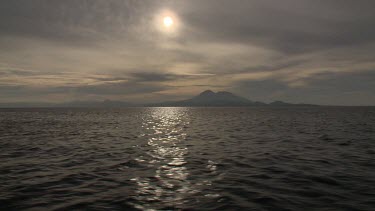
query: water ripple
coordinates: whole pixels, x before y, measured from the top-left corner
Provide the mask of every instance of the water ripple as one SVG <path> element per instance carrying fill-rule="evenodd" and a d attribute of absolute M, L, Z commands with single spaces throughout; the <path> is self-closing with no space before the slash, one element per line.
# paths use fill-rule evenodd
<path fill-rule="evenodd" d="M 0 109 L 0 210 L 299 210 L 308 208 L 314 210 L 372 210 L 375 205 L 375 161 L 375 108 L 354 108 L 319 107 L 315 108 L 206 108 L 143 108 L 109 109 Z"/>

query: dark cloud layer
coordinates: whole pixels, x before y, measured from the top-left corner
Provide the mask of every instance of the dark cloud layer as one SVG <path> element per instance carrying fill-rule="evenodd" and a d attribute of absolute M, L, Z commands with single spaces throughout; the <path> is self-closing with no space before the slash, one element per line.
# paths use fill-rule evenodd
<path fill-rule="evenodd" d="M 185 17 L 189 24 L 195 28 L 197 39 L 204 37 L 208 41 L 215 39 L 223 42 L 228 41 L 255 44 L 272 48 L 288 53 L 299 53 L 307 51 L 316 50 L 349 45 L 356 45 L 374 42 L 375 38 L 375 30 L 372 26 L 375 19 L 375 3 L 372 1 L 347 1 L 329 0 L 325 1 L 295 0 L 276 1 L 272 0 L 258 1 L 241 1 L 237 0 L 231 1 L 219 0 L 214 3 L 211 1 L 203 1 L 196 10 L 188 12 Z"/>
<path fill-rule="evenodd" d="M 203 1 L 193 0 L 105 0 L 2 0 L 0 6 L 0 102 L 23 101 L 61 101 L 83 99 L 108 99 L 142 101 L 174 100 L 195 94 L 203 89 L 226 90 L 235 92 L 251 99 L 267 101 L 278 100 L 323 104 L 362 105 L 375 105 L 375 74 L 375 2 L 371 0 L 247 0 L 207 0 Z M 158 20 L 165 14 L 173 14 L 176 24 L 173 32 L 166 30 Z"/>

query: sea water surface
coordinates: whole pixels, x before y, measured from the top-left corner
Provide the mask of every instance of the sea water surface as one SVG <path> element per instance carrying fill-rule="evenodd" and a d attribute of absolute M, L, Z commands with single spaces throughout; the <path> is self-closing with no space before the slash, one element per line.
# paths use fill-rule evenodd
<path fill-rule="evenodd" d="M 135 108 L 111 109 L 0 109 L 0 210 L 303 210 L 375 210 L 375 107 L 311 107 L 307 108 Z"/>

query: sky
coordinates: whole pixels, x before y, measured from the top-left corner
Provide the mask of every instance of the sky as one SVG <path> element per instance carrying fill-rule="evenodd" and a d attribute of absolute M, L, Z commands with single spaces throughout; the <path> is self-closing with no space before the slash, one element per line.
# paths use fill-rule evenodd
<path fill-rule="evenodd" d="M 0 4 L 0 102 L 61 102 L 83 100 L 117 100 L 141 103 L 186 99 L 208 89 L 215 91 L 229 91 L 255 101 L 269 102 L 279 100 L 295 103 L 309 103 L 327 105 L 375 105 L 375 1 L 371 0 L 201 0 L 14 0 L 2 0 Z M 173 25 L 166 26 L 163 21 L 166 16 L 173 20 Z"/>

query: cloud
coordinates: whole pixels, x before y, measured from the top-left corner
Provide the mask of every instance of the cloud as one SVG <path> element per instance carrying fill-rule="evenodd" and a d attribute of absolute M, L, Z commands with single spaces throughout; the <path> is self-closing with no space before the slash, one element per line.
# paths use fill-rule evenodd
<path fill-rule="evenodd" d="M 375 83 L 373 79 L 375 76 L 375 72 L 371 71 L 356 73 L 351 72 L 343 73 L 335 73 L 329 72 L 317 74 L 308 78 L 303 86 L 290 86 L 277 79 L 268 79 L 253 81 L 241 81 L 232 89 L 242 95 L 255 100 L 269 102 L 281 99 L 296 103 L 312 103 L 326 105 L 375 105 L 375 97 L 373 94 L 375 91 Z"/>
<path fill-rule="evenodd" d="M 231 90 L 251 98 L 268 101 L 275 98 L 297 102 L 336 104 L 335 96 L 341 96 L 341 104 L 355 100 L 355 104 L 370 104 L 375 102 L 369 91 L 374 82 L 375 56 L 374 1 L 336 0 L 315 1 L 307 0 L 286 0 L 282 1 L 266 0 L 215 0 L 199 1 L 183 0 L 179 1 L 163 0 L 68 0 L 64 1 L 52 0 L 18 1 L 4 0 L 0 8 L 0 101 L 18 101 L 26 98 L 31 100 L 60 101 L 64 99 L 96 99 L 153 100 L 157 101 L 178 99 L 196 94 L 204 89 Z M 173 37 L 155 27 L 155 18 L 166 10 L 173 11 L 179 23 L 178 32 Z"/>
<path fill-rule="evenodd" d="M 374 37 L 375 31 L 372 26 L 375 16 L 371 9 L 375 6 L 373 1 L 334 1 L 330 0 L 326 1 L 289 0 L 281 2 L 277 2 L 269 0 L 263 1 L 244 1 L 235 0 L 229 2 L 221 0 L 217 1 L 206 1 L 200 4 L 198 9 L 192 5 L 189 10 L 184 10 L 184 18 L 187 20 L 195 39 L 211 42 L 215 40 L 222 42 L 240 42 L 244 44 L 250 44 L 273 49 L 286 53 L 299 53 L 309 51 L 313 51 L 342 46 L 363 44 L 374 42 Z"/>

